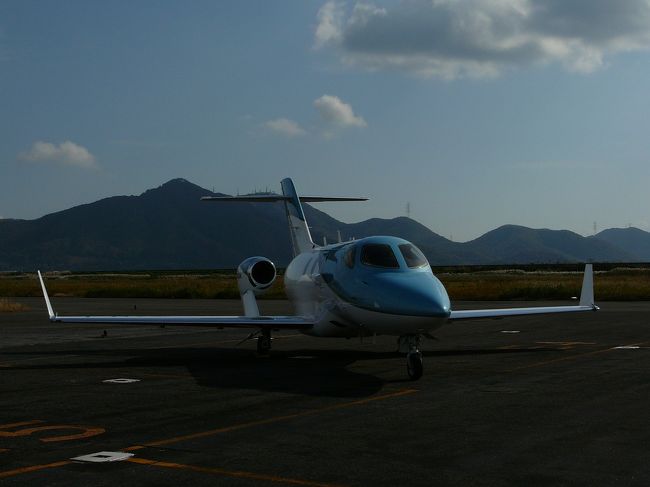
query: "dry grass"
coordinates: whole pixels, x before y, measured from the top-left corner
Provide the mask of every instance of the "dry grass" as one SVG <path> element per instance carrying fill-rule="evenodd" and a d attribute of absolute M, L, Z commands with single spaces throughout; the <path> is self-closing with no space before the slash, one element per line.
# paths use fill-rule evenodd
<path fill-rule="evenodd" d="M 582 283 L 582 273 L 552 272 L 510 272 L 504 273 L 479 272 L 460 274 L 442 274 L 438 276 L 447 289 L 451 298 L 455 300 L 530 300 L 567 299 L 579 296 Z M 650 269 L 622 271 L 618 269 L 605 272 L 597 272 L 594 277 L 594 293 L 597 301 L 650 300 Z"/>
<path fill-rule="evenodd" d="M 6 298 L 0 298 L 0 312 L 16 312 L 25 311 L 29 309 L 28 307 L 20 303 L 13 302 Z"/>
<path fill-rule="evenodd" d="M 240 298 L 234 274 L 132 274 L 75 274 L 71 275 L 50 273 L 44 276 L 50 296 L 62 296 L 96 298 L 163 298 L 188 299 L 192 298 L 223 299 L 233 299 Z M 13 296 L 41 296 L 40 284 L 34 274 L 0 278 L 0 295 Z M 284 295 L 281 278 L 277 281 L 263 297 L 271 299 L 283 299 Z"/>
<path fill-rule="evenodd" d="M 234 273 L 152 273 L 88 274 L 49 273 L 45 276 L 50 296 L 142 298 L 185 298 L 238 299 L 239 294 Z M 542 300 L 555 299 L 564 300 L 579 295 L 582 279 L 582 272 L 556 272 L 550 271 L 526 272 L 514 269 L 504 271 L 454 272 L 436 274 L 447 289 L 452 300 Z M 597 301 L 650 300 L 650 267 L 644 268 L 617 268 L 607 271 L 597 272 L 595 276 L 595 295 Z M 26 296 L 41 296 L 38 280 L 34 274 L 20 275 L 0 276 L 0 295 L 13 297 Z M 285 299 L 281 275 L 263 299 Z"/>

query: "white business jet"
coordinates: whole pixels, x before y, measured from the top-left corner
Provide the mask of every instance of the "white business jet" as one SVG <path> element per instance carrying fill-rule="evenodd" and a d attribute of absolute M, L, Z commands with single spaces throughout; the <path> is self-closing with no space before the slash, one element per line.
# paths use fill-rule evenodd
<path fill-rule="evenodd" d="M 237 269 L 237 279 L 244 310 L 244 316 L 59 316 L 52 307 L 42 276 L 38 273 L 51 322 L 73 323 L 172 325 L 256 328 L 257 332 L 250 335 L 257 338 L 257 349 L 260 354 L 269 353 L 271 346 L 271 331 L 293 329 L 315 337 L 358 337 L 378 335 L 397 335 L 400 352 L 406 353 L 408 376 L 414 380 L 419 379 L 423 371 L 422 355 L 419 349 L 421 337 L 431 337 L 431 332 L 446 323 L 454 321 L 538 314 L 596 311 L 593 294 L 593 272 L 591 264 L 586 264 L 579 304 L 570 306 L 511 308 L 504 309 L 452 310 L 446 289 L 434 275 L 424 254 L 412 243 L 397 237 L 377 236 L 322 246 L 316 245 L 312 239 L 300 202 L 347 201 L 363 201 L 367 198 L 298 197 L 291 179 L 281 181 L 282 195 L 273 194 L 227 197 L 205 197 L 201 200 L 216 202 L 284 202 L 295 256 L 284 273 L 284 286 L 298 314 L 294 316 L 261 316 L 255 299 L 272 285 L 277 275 L 275 265 L 266 257 L 251 257 L 243 261 Z"/>

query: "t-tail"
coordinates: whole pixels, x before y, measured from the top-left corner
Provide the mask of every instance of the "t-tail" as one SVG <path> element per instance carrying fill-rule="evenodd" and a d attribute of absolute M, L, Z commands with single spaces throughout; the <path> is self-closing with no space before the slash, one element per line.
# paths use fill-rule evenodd
<path fill-rule="evenodd" d="M 283 194 L 286 198 L 284 202 L 294 256 L 312 249 L 316 246 L 313 242 L 300 200 L 295 189 L 293 182 L 290 178 L 286 178 L 281 181 L 281 185 Z"/>
<path fill-rule="evenodd" d="M 346 201 L 365 201 L 369 198 L 359 197 L 330 197 L 308 196 L 299 196 L 291 178 L 286 178 L 281 181 L 282 195 L 268 194 L 256 194 L 243 196 L 209 197 L 203 197 L 202 200 L 207 201 L 236 202 L 276 202 L 281 201 L 284 203 L 292 244 L 294 257 L 299 254 L 311 250 L 317 246 L 312 239 L 302 206 L 302 202 L 323 202 Z"/>

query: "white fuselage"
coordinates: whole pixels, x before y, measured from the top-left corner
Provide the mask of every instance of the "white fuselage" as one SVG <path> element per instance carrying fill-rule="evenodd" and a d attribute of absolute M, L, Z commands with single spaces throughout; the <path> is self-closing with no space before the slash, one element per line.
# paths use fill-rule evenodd
<path fill-rule="evenodd" d="M 295 308 L 298 315 L 311 317 L 315 323 L 313 328 L 302 332 L 311 335 L 325 337 L 350 337 L 375 335 L 393 335 L 397 336 L 428 333 L 441 326 L 447 321 L 447 317 L 415 316 L 406 314 L 375 311 L 353 304 L 336 293 L 324 279 L 321 271 L 326 252 L 341 246 L 334 245 L 315 249 L 300 254 L 294 258 L 286 269 L 284 276 L 284 282 L 287 293 Z"/>

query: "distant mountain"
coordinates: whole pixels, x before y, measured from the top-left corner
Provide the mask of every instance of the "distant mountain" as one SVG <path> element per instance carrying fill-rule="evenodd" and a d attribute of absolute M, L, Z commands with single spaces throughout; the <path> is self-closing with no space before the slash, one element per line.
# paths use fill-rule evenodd
<path fill-rule="evenodd" d="M 214 194 L 183 179 L 174 179 L 157 188 L 149 190 L 138 196 L 117 196 L 51 214 L 35 220 L 0 221 L 0 269 L 56 269 L 87 270 L 216 268 L 231 267 L 247 256 L 262 254 L 282 263 L 289 258 L 290 241 L 287 232 L 277 231 L 286 226 L 281 205 L 253 205 L 249 203 L 220 204 L 201 202 L 199 197 Z"/>
<path fill-rule="evenodd" d="M 650 233 L 633 227 L 628 228 L 614 228 L 605 230 L 595 235 L 595 238 L 609 243 L 635 256 L 640 261 L 650 261 Z"/>
<path fill-rule="evenodd" d="M 521 226 L 509 225 L 504 225 L 466 244 L 477 254 L 482 256 L 482 263 L 500 264 L 505 263 L 539 263 L 605 261 L 632 261 L 636 260 L 635 256 L 607 242 L 594 239 L 586 238 L 573 232 L 565 230 L 533 229 Z"/>
<path fill-rule="evenodd" d="M 283 204 L 221 203 L 200 202 L 200 196 L 217 195 L 183 179 L 176 179 L 136 196 L 116 196 L 55 213 L 33 220 L 0 220 L 0 270 L 123 270 L 158 269 L 233 268 L 246 257 L 264 254 L 282 267 L 289 262 L 291 250 Z M 596 261 L 650 261 L 650 257 L 641 235 L 628 235 L 628 239 L 616 237 L 618 230 L 601 232 L 597 237 L 586 238 L 568 231 L 538 230 L 512 225 L 503 226 L 469 242 L 461 243 L 449 241 L 410 218 L 374 219 L 347 225 L 306 204 L 305 211 L 315 242 L 322 243 L 325 236 L 330 243 L 337 241 L 338 230 L 344 240 L 372 235 L 396 235 L 411 241 L 420 247 L 433 265 L 573 262 Z"/>

